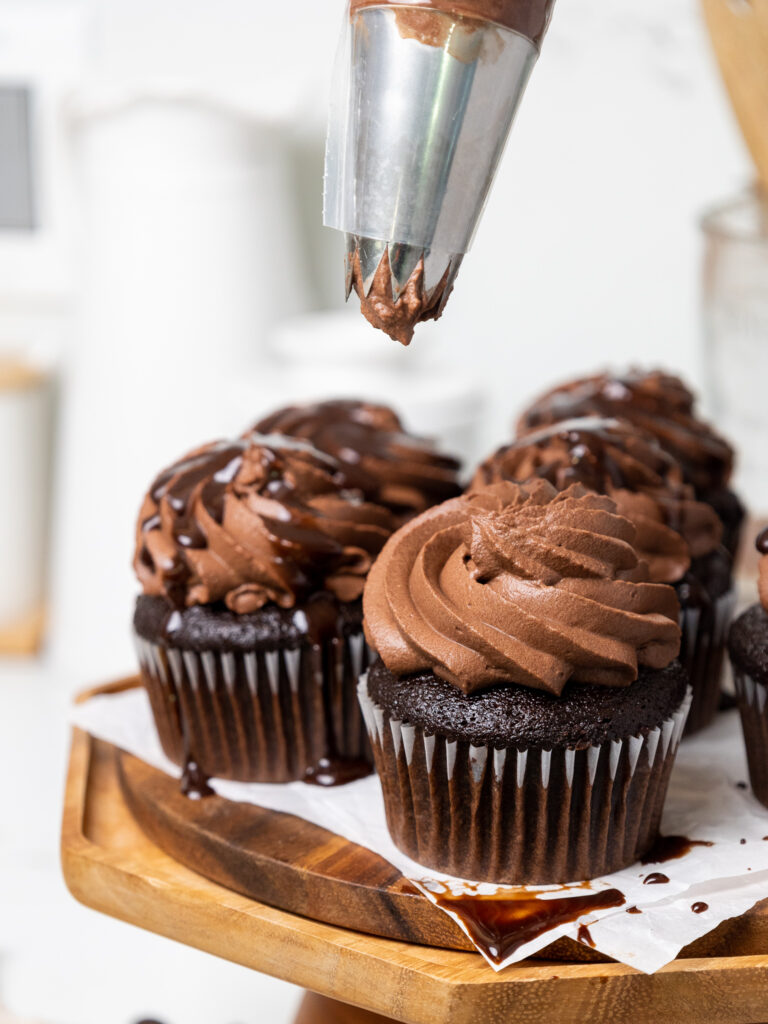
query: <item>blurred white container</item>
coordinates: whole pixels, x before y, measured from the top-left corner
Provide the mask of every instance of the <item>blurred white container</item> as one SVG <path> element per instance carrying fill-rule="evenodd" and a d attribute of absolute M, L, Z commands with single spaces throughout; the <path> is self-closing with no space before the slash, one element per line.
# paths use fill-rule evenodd
<path fill-rule="evenodd" d="M 702 220 L 705 242 L 703 274 L 703 297 L 705 360 L 709 401 L 717 427 L 735 446 L 737 453 L 735 484 L 755 516 L 761 519 L 768 517 L 768 406 L 764 385 L 768 377 L 768 199 L 755 192 L 750 192 L 718 206 L 706 214 Z"/>
<path fill-rule="evenodd" d="M 45 617 L 53 410 L 54 391 L 52 374 L 49 366 L 25 352 L 0 349 L 0 478 L 5 499 L 0 502 L 0 653 L 33 653 L 40 645 Z"/>
<path fill-rule="evenodd" d="M 478 457 L 479 428 L 482 414 L 481 394 L 471 374 L 436 366 L 421 359 L 415 350 L 407 350 L 372 329 L 354 309 L 307 314 L 286 320 L 277 326 L 269 339 L 276 369 L 268 395 L 260 389 L 259 398 L 265 412 L 283 404 L 325 398 L 361 398 L 386 403 L 397 411 L 409 431 L 435 440 L 447 451 L 469 462 Z"/>
<path fill-rule="evenodd" d="M 144 491 L 157 471 L 184 451 L 230 429 L 230 383 L 258 360 L 264 334 L 277 318 L 302 309 L 305 291 L 287 184 L 289 177 L 278 123 L 266 123 L 239 101 L 157 90 L 101 94 L 79 102 L 74 111 L 85 228 L 83 315 L 66 394 L 62 503 L 55 580 L 54 653 L 63 664 L 76 664 L 85 679 L 128 670 L 135 663 L 129 642 L 129 622 L 136 585 L 131 572 L 134 520 Z"/>

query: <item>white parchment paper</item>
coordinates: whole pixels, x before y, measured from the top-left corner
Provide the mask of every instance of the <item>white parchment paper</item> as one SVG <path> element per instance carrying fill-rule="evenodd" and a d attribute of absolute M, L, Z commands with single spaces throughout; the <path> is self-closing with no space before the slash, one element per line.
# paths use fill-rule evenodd
<path fill-rule="evenodd" d="M 663 833 L 712 842 L 712 846 L 695 846 L 684 857 L 655 865 L 636 865 L 592 882 L 591 891 L 616 887 L 626 896 L 624 906 L 586 914 L 574 922 L 560 925 L 524 944 L 499 964 L 485 956 L 495 970 L 530 956 L 562 935 L 578 940 L 579 924 L 586 924 L 595 947 L 608 956 L 650 974 L 675 958 L 681 948 L 727 919 L 742 914 L 760 899 L 768 897 L 768 811 L 749 793 L 745 753 L 736 711 L 720 715 L 711 728 L 681 744 L 672 778 L 662 826 Z M 378 778 L 371 776 L 344 786 L 324 789 L 299 782 L 282 785 L 242 783 L 213 779 L 210 786 L 222 797 L 300 816 L 367 848 L 387 859 L 435 903 L 435 892 L 463 892 L 467 890 L 503 895 L 510 887 L 479 886 L 426 869 L 400 853 L 389 837 Z M 123 749 L 176 778 L 181 771 L 162 753 L 145 691 L 136 689 L 113 695 L 98 696 L 72 710 L 72 724 Z M 544 899 L 567 895 L 561 887 L 524 887 Z M 663 871 L 670 883 L 646 885 L 642 881 L 652 871 Z M 707 903 L 706 911 L 693 913 L 693 904 Z M 574 887 L 573 896 L 586 894 L 584 888 Z M 641 914 L 627 914 L 629 907 L 637 907 Z"/>

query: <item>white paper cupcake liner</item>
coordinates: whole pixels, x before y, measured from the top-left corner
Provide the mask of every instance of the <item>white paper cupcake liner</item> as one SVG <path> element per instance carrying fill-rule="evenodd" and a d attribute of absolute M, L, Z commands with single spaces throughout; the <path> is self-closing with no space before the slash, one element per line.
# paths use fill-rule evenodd
<path fill-rule="evenodd" d="M 382 786 L 388 825 L 393 841 L 405 854 L 429 868 L 474 880 L 516 884 L 565 882 L 604 875 L 630 865 L 651 846 L 657 834 L 671 769 L 691 704 L 690 687 L 678 709 L 659 726 L 649 732 L 580 749 L 492 748 L 425 734 L 421 728 L 393 719 L 368 695 L 367 674 L 360 679 L 358 695 Z"/>
<path fill-rule="evenodd" d="M 363 758 L 370 753 L 354 690 L 369 657 L 362 632 L 299 649 L 243 652 L 183 650 L 153 643 L 134 634 L 139 662 L 163 749 L 168 757 L 180 766 L 193 759 L 207 775 L 242 781 L 281 782 L 299 779 L 324 756 Z"/>

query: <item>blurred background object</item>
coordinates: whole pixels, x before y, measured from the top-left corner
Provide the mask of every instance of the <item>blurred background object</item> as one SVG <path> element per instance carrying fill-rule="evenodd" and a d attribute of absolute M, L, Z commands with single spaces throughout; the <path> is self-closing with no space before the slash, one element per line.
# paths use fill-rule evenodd
<path fill-rule="evenodd" d="M 703 353 L 709 402 L 721 429 L 734 443 L 739 454 L 735 486 L 747 495 L 752 518 L 746 536 L 754 536 L 768 520 L 768 408 L 760 387 L 768 369 L 768 0 L 701 0 L 704 17 L 729 99 L 754 165 L 756 180 L 753 188 L 713 207 L 701 220 L 704 239 L 703 280 Z M 745 574 L 756 573 L 757 556 L 752 544 L 744 546 L 740 561 Z"/>
<path fill-rule="evenodd" d="M 768 407 L 764 384 L 768 377 L 768 204 L 760 191 L 755 190 L 717 207 L 704 216 L 702 223 L 705 238 L 704 275 L 704 355 L 713 413 L 723 434 L 733 442 L 739 454 L 735 487 L 748 497 L 753 514 L 768 516 Z"/>
<path fill-rule="evenodd" d="M 42 639 L 45 616 L 50 494 L 52 471 L 53 379 L 51 369 L 38 359 L 34 361 L 29 351 L 19 354 L 9 347 L 6 351 L 0 350 L 0 437 L 5 441 L 0 447 L 0 475 L 7 498 L 0 505 L 0 654 L 33 654 L 39 649 Z"/>
<path fill-rule="evenodd" d="M 697 0 L 567 0 L 556 13 L 473 249 L 443 320 L 423 326 L 410 353 L 364 324 L 355 308 L 343 308 L 343 238 L 321 226 L 325 113 L 343 0 L 297 0 L 290 6 L 226 0 L 6 0 L 0 6 L 0 352 L 13 352 L 16 363 L 54 369 L 57 395 L 50 558 L 46 557 L 43 496 L 22 533 L 0 539 L 20 565 L 21 537 L 37 539 L 21 584 L 37 600 L 46 576 L 51 627 L 46 648 L 36 658 L 0 657 L 0 767 L 6 779 L 0 841 L 0 1001 L 21 1018 L 57 1024 L 124 1024 L 148 1015 L 188 1024 L 288 1024 L 300 995 L 289 986 L 97 916 L 73 903 L 59 878 L 56 850 L 69 695 L 86 685 L 135 670 L 128 629 L 135 586 L 131 571 L 134 521 L 143 492 L 158 468 L 196 443 L 242 429 L 273 408 L 305 398 L 366 397 L 393 403 L 411 431 L 432 435 L 471 462 L 510 437 L 514 413 L 530 397 L 556 381 L 609 364 L 664 364 L 700 385 L 708 375 L 700 317 L 699 214 L 717 198 L 742 191 L 755 175 L 718 75 Z M 29 428 L 0 431 L 0 468 L 31 449 L 30 495 L 49 450 L 30 412 Z M 707 346 L 729 351 L 731 327 Z M 743 484 L 747 497 L 759 483 L 752 473 Z M 713 291 L 736 288 L 722 276 Z M 3 553 L 0 578 L 12 573 Z"/>

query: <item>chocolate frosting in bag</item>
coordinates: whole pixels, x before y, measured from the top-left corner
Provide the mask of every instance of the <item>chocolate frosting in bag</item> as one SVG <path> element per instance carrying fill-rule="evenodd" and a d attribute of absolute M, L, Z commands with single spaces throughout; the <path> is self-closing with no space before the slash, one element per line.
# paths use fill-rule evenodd
<path fill-rule="evenodd" d="M 560 694 L 568 680 L 624 687 L 637 678 L 638 664 L 662 669 L 676 657 L 680 646 L 679 607 L 673 588 L 644 581 L 647 570 L 634 549 L 635 527 L 617 512 L 615 502 L 575 485 L 560 493 L 547 481 L 538 479 L 524 486 L 506 482 L 484 487 L 425 512 L 392 536 L 373 566 L 364 593 L 365 632 L 369 643 L 392 673 L 401 676 L 429 669 L 467 694 L 498 683 L 516 683 Z"/>
<path fill-rule="evenodd" d="M 540 48 L 550 20 L 555 0 L 351 0 L 350 7 L 352 16 L 362 8 L 395 6 L 405 13 L 411 10 L 415 13 L 444 12 L 459 18 L 467 18 L 479 21 L 488 21 L 512 30 L 526 37 Z"/>
<path fill-rule="evenodd" d="M 670 583 L 678 582 L 688 569 L 692 558 L 704 557 L 718 547 L 722 534 L 722 524 L 714 510 L 707 504 L 697 501 L 692 487 L 684 483 L 682 469 L 651 435 L 645 434 L 627 421 L 592 416 L 566 421 L 525 433 L 512 443 L 499 449 L 478 468 L 474 476 L 473 487 L 505 480 L 522 482 L 534 477 L 545 478 L 560 491 L 576 482 L 614 499 L 619 512 L 634 523 L 637 531 L 635 546 L 641 558 L 648 563 L 651 581 Z"/>
<path fill-rule="evenodd" d="M 342 464 L 304 442 L 286 437 L 253 435 L 246 439 L 216 442 L 199 448 L 163 471 L 151 485 L 140 510 L 134 567 L 145 594 L 164 597 L 179 608 L 220 602 L 236 613 L 253 613 L 269 601 L 288 609 L 318 591 L 327 590 L 342 602 L 359 598 L 368 568 L 396 525 L 388 509 L 363 501 L 359 491 L 350 489 Z"/>
<path fill-rule="evenodd" d="M 524 412 L 518 423 L 518 432 L 579 417 L 593 415 L 621 418 L 656 438 L 662 447 L 680 463 L 687 481 L 701 494 L 727 486 L 732 472 L 734 453 L 730 445 L 694 413 L 694 396 L 678 377 L 659 371 L 646 372 L 635 369 L 623 375 L 602 374 L 563 384 L 544 394 Z"/>
<path fill-rule="evenodd" d="M 398 416 L 387 406 L 352 400 L 333 400 L 286 407 L 260 420 L 253 429 L 261 433 L 288 435 L 306 440 L 318 449 L 338 459 L 343 464 L 348 483 L 362 491 L 367 500 L 388 508 L 403 522 L 433 505 L 458 495 L 461 489 L 458 483 L 459 460 L 439 453 L 431 442 L 406 433 Z"/>

